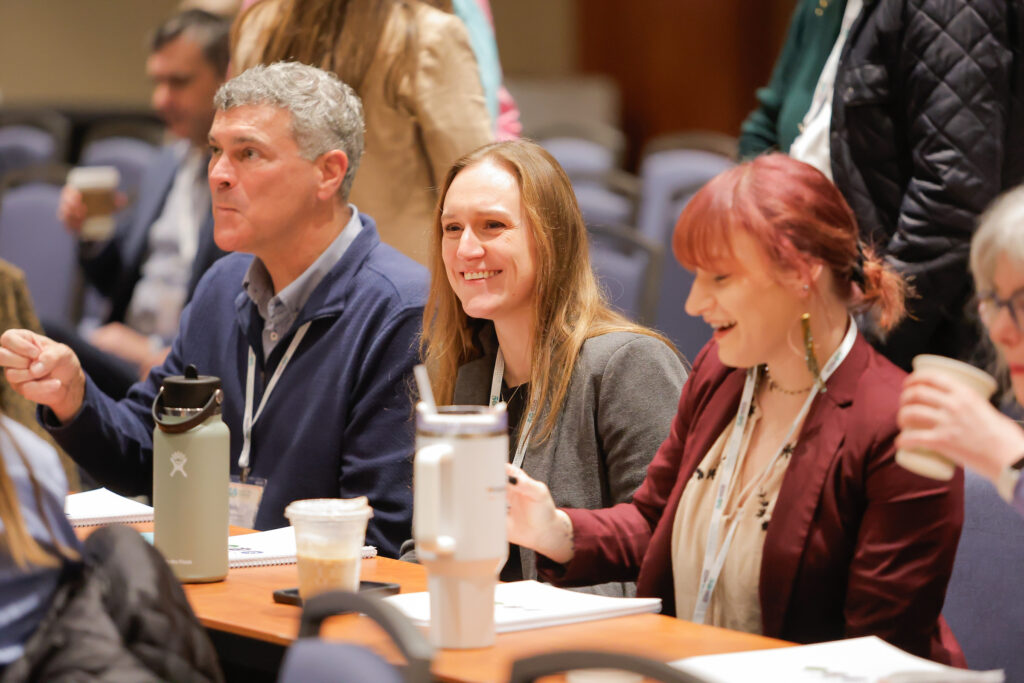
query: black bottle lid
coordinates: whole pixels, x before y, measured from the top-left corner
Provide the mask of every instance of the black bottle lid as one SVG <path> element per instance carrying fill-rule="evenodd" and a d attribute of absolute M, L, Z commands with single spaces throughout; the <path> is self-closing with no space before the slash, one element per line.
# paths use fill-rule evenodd
<path fill-rule="evenodd" d="M 221 379 L 215 376 L 199 375 L 195 366 L 190 363 L 185 370 L 185 374 L 165 377 L 162 384 L 163 388 L 163 405 L 169 408 L 186 409 L 202 409 L 209 402 L 215 391 L 221 388 Z"/>

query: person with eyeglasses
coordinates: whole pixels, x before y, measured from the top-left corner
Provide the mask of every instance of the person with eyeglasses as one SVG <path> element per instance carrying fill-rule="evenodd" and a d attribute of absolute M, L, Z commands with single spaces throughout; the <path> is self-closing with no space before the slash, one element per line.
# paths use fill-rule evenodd
<path fill-rule="evenodd" d="M 992 481 L 1003 498 L 1024 516 L 1024 480 L 1019 476 L 1024 464 L 1024 430 L 1019 423 L 1000 412 L 989 402 L 962 384 L 937 376 L 915 372 L 907 377 L 901 396 L 898 422 L 902 431 L 897 441 L 899 448 L 932 450 Z M 970 265 L 976 287 L 979 317 L 997 353 L 996 373 L 1004 387 L 1007 379 L 1016 402 L 1024 406 L 1024 185 L 1006 193 L 996 200 L 982 217 L 971 244 Z"/>

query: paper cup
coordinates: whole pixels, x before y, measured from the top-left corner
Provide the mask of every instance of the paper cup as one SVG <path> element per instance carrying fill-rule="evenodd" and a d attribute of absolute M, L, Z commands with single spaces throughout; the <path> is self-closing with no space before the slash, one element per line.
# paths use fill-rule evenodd
<path fill-rule="evenodd" d="M 358 591 L 360 579 L 361 551 L 364 544 L 367 522 L 373 514 L 365 496 L 353 499 L 313 499 L 296 501 L 287 506 L 285 513 L 295 530 L 300 597 L 305 600 L 316 594 L 334 590 Z"/>
<path fill-rule="evenodd" d="M 987 373 L 966 363 L 939 355 L 923 354 L 913 358 L 912 365 L 915 372 L 938 375 L 967 386 L 986 399 L 992 396 L 997 387 L 996 380 Z M 897 464 L 912 472 L 931 479 L 947 481 L 952 478 L 956 468 L 955 464 L 941 455 L 931 450 L 914 450 L 900 449 L 895 456 Z"/>
<path fill-rule="evenodd" d="M 115 198 L 120 179 L 118 168 L 111 166 L 74 167 L 68 174 L 67 183 L 79 191 L 86 208 L 86 217 L 80 233 L 81 239 L 89 241 L 103 241 L 111 237 L 115 227 L 113 215 L 117 210 Z"/>

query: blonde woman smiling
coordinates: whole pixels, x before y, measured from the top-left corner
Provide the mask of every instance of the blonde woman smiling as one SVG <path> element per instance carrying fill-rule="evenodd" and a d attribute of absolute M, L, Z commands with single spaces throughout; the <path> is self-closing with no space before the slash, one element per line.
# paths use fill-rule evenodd
<path fill-rule="evenodd" d="M 554 159 L 534 142 L 518 141 L 487 145 L 456 161 L 443 183 L 432 243 L 432 281 L 424 318 L 423 351 L 439 402 L 462 404 L 508 403 L 511 433 L 509 460 L 549 486 L 557 504 L 583 508 L 601 508 L 630 500 L 658 446 L 665 438 L 686 375 L 680 356 L 663 337 L 620 316 L 608 307 L 591 271 L 586 230 L 568 178 Z M 512 547 L 502 579 L 536 578 L 533 551 Z M 621 594 L 629 589 L 618 583 L 602 587 L 601 592 Z"/>

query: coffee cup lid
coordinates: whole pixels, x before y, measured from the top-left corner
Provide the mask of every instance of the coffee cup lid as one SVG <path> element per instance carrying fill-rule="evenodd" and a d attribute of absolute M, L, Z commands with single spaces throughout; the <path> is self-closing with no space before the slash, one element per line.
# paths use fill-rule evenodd
<path fill-rule="evenodd" d="M 120 181 L 120 173 L 116 166 L 83 166 L 71 169 L 68 174 L 67 183 L 78 189 L 112 189 L 117 187 Z"/>
<path fill-rule="evenodd" d="M 297 500 L 289 504 L 284 511 L 285 517 L 292 521 L 354 521 L 368 519 L 373 516 L 373 510 L 368 504 L 367 497 L 363 496 L 351 499 L 329 498 Z"/>

